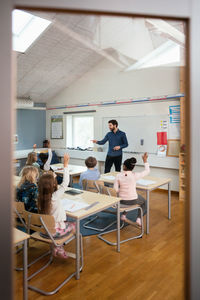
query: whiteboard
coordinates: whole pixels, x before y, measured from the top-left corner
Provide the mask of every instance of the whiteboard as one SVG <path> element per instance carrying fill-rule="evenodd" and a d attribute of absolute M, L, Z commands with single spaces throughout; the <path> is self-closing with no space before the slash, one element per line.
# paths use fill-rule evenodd
<path fill-rule="evenodd" d="M 102 126 L 103 130 L 102 135 L 103 133 L 102 139 L 109 130 L 108 127 L 108 121 L 112 119 L 116 119 L 118 121 L 118 125 L 119 129 L 125 132 L 126 134 L 129 146 L 123 150 L 125 151 L 132 152 L 137 152 L 141 153 L 146 152 L 154 154 L 158 153 L 157 152 L 157 132 L 161 130 L 161 121 L 166 121 L 168 125 L 168 123 L 169 118 L 167 114 L 162 115 L 151 115 L 119 117 L 109 117 L 103 118 L 103 122 Z M 104 145 L 103 150 L 107 151 L 108 147 L 108 143 Z M 168 133 L 168 126 L 166 130 Z"/>

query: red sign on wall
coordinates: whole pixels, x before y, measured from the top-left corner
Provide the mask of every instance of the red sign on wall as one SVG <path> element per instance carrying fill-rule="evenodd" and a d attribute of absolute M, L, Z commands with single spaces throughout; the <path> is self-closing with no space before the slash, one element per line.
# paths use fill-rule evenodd
<path fill-rule="evenodd" d="M 167 145 L 167 132 L 157 132 L 157 145 Z"/>

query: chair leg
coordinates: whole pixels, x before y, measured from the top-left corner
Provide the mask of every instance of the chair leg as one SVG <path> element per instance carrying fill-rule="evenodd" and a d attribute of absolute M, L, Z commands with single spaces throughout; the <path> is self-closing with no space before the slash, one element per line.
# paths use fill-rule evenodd
<path fill-rule="evenodd" d="M 116 229 L 102 233 L 100 233 L 97 237 L 105 242 L 110 245 L 116 246 L 117 244 L 116 242 L 112 242 L 103 237 L 103 235 L 116 231 L 118 229 Z M 131 240 L 141 238 L 143 236 L 144 232 L 143 218 L 141 218 L 142 223 L 141 230 L 140 234 L 136 236 L 131 237 L 127 239 L 123 240 L 120 241 L 120 244 L 124 243 Z M 143 216 L 143 211 L 141 207 L 137 207 L 138 210 L 139 208 L 141 212 L 141 216 Z M 132 221 L 129 220 L 132 226 Z"/>
<path fill-rule="evenodd" d="M 43 290 L 33 286 L 29 285 L 28 284 L 28 288 L 41 294 L 48 296 L 48 295 L 52 295 L 59 291 L 60 289 L 61 288 L 72 278 L 76 275 L 76 272 L 73 273 L 69 276 L 58 286 L 53 291 L 47 292 Z"/>
<path fill-rule="evenodd" d="M 28 269 L 30 267 L 35 263 L 51 253 L 51 251 L 48 251 L 46 252 L 33 261 L 27 265 Z M 15 267 L 15 270 L 18 271 L 23 271 L 23 267 Z M 17 254 L 19 252 L 18 250 Z M 20 249 L 21 251 L 21 248 Z"/>
<path fill-rule="evenodd" d="M 53 290 L 48 292 L 45 291 L 36 287 L 29 285 L 28 284 L 28 288 L 41 294 L 48 296 L 48 295 L 52 295 L 59 291 L 67 282 L 75 276 L 76 276 L 76 272 L 75 272 L 70 275 L 60 284 Z M 82 271 L 83 267 L 83 244 L 82 235 L 80 235 L 80 239 L 81 261 L 80 271 Z M 28 279 L 29 281 L 32 278 L 44 269 L 50 264 L 48 262 L 46 265 L 30 276 Z M 54 258 L 52 256 L 51 254 L 50 260 Z"/>
<path fill-rule="evenodd" d="M 116 224 L 116 220 L 106 226 L 107 227 L 101 228 L 89 226 L 87 225 L 91 223 L 98 218 L 100 217 L 97 215 L 94 217 L 90 220 L 84 223 L 83 226 L 84 228 L 92 230 L 97 231 L 103 232 L 109 228 L 113 225 Z M 105 210 L 104 212 L 109 213 L 116 215 L 116 212 L 112 212 L 112 211 L 110 212 L 109 210 Z"/>
<path fill-rule="evenodd" d="M 106 230 L 110 227 L 116 223 L 116 221 L 114 221 L 110 224 L 103 228 L 99 228 L 90 226 L 86 226 L 91 223 L 96 219 L 99 217 L 97 216 L 92 219 L 83 224 L 83 227 L 87 229 L 92 229 L 90 230 L 98 231 L 102 232 Z"/>
<path fill-rule="evenodd" d="M 81 256 L 81 260 L 80 273 L 82 270 L 84 265 L 83 250 L 83 239 L 81 234 L 80 236 L 80 244 Z"/>

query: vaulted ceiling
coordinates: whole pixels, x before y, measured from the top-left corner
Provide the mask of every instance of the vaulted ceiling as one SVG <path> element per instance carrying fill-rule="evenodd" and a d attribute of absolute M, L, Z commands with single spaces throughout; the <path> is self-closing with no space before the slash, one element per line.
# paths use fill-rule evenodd
<path fill-rule="evenodd" d="M 55 96 L 65 88 L 103 60 L 107 59 L 118 66 L 120 71 L 124 71 L 135 63 L 139 61 L 170 40 L 178 44 L 184 49 L 184 24 L 180 21 L 171 21 L 155 20 L 140 18 L 132 18 L 101 16 L 48 13 L 32 13 L 53 22 L 45 31 L 28 49 L 25 53 L 17 53 L 17 98 L 29 98 L 35 102 L 47 102 Z"/>

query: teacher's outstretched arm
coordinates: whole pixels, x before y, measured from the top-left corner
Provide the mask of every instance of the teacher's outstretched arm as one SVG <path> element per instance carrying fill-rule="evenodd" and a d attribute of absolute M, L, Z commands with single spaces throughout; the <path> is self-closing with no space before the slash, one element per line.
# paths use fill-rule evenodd
<path fill-rule="evenodd" d="M 105 138 L 100 141 L 96 140 L 92 140 L 92 142 L 100 145 L 104 145 L 108 140 L 108 134 L 105 135 L 107 136 L 103 137 Z"/>

